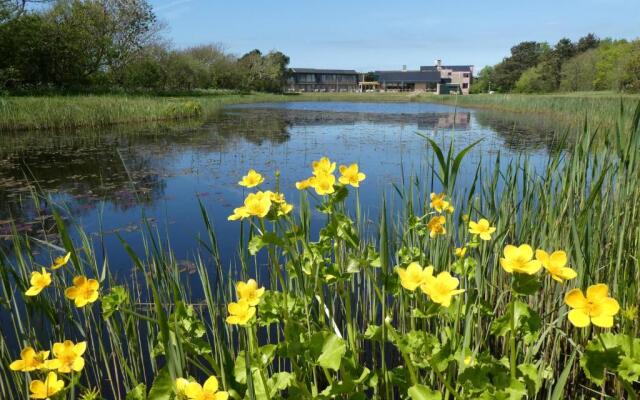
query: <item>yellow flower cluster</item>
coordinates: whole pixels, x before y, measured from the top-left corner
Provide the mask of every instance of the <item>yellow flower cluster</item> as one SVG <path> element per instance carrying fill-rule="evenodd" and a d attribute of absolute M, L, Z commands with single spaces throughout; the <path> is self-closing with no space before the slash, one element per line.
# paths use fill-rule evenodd
<path fill-rule="evenodd" d="M 176 392 L 178 399 L 199 400 L 227 400 L 229 397 L 229 393 L 225 391 L 219 391 L 219 384 L 217 378 L 214 376 L 210 376 L 202 386 L 197 382 L 188 380 L 184 378 L 178 378 L 175 383 Z"/>
<path fill-rule="evenodd" d="M 82 356 L 86 350 L 86 342 L 80 342 L 76 344 L 69 340 L 59 343 L 54 343 L 51 351 L 37 351 L 31 347 L 25 347 L 20 354 L 20 359 L 12 362 L 9 366 L 12 371 L 30 372 L 41 370 L 49 371 L 44 381 L 40 380 L 33 380 L 30 385 L 31 397 L 35 399 L 46 399 L 60 392 L 64 387 L 64 381 L 59 379 L 55 371 L 59 373 L 64 373 L 79 372 L 84 368 L 85 362 Z M 52 352 L 55 357 L 52 359 L 47 359 Z"/>
<path fill-rule="evenodd" d="M 248 194 L 244 201 L 243 206 L 234 209 L 233 214 L 228 217 L 228 220 L 234 221 L 252 217 L 265 218 L 272 209 L 276 216 L 283 216 L 289 213 L 293 210 L 293 205 L 286 202 L 284 194 L 267 190 Z M 258 185 L 265 181 L 262 175 L 252 169 L 238 183 L 239 185 L 250 188 Z"/>
<path fill-rule="evenodd" d="M 593 324 L 599 327 L 608 328 L 613 327 L 613 317 L 621 310 L 617 300 L 608 296 L 609 287 L 605 284 L 596 284 L 588 287 L 586 297 L 580 289 L 572 289 L 565 296 L 565 302 L 571 309 L 568 315 L 569 320 L 575 327 L 585 327 Z M 510 273 L 519 273 L 533 275 L 543 268 L 548 272 L 551 278 L 561 283 L 576 278 L 577 274 L 572 268 L 566 266 L 568 261 L 567 254 L 563 251 L 555 251 L 550 254 L 543 250 L 536 250 L 534 260 L 534 252 L 530 245 L 524 244 L 519 246 L 507 245 L 503 251 L 504 257 L 499 260 L 503 269 Z"/>
<path fill-rule="evenodd" d="M 76 276 L 73 280 L 73 286 L 65 289 L 65 297 L 74 301 L 75 305 L 79 308 L 96 301 L 99 296 L 99 282 L 94 279 L 89 279 L 84 276 Z M 25 293 L 26 296 L 35 296 L 39 294 L 46 288 L 51 285 L 52 281 L 51 275 L 44 267 L 39 271 L 32 271 L 30 279 L 30 286 Z M 51 267 L 52 270 L 56 270 L 66 265 L 70 258 L 71 254 L 69 251 L 65 256 L 57 257 Z"/>
<path fill-rule="evenodd" d="M 247 325 L 250 320 L 256 315 L 256 307 L 259 303 L 261 298 L 265 291 L 264 287 L 259 288 L 257 282 L 253 279 L 251 279 L 246 282 L 237 282 L 236 287 L 237 302 L 228 303 L 228 312 L 229 314 L 226 320 L 231 325 L 237 324 L 242 326 Z"/>
<path fill-rule="evenodd" d="M 328 195 L 335 192 L 335 187 L 336 179 L 334 172 L 337 164 L 326 157 L 323 157 L 319 160 L 312 162 L 312 176 L 302 181 L 296 182 L 296 189 L 303 190 L 313 187 L 318 195 Z M 338 182 L 343 185 L 350 185 L 357 188 L 361 182 L 366 179 L 366 175 L 359 171 L 359 165 L 354 163 L 349 165 L 340 165 L 339 170 L 341 175 L 338 179 Z"/>
<path fill-rule="evenodd" d="M 474 221 L 469 221 L 469 232 L 474 235 L 478 235 L 481 239 L 486 241 L 491 240 L 491 235 L 495 232 L 496 228 L 491 226 L 488 220 L 482 218 L 476 222 Z"/>
<path fill-rule="evenodd" d="M 446 200 L 446 193 L 435 194 L 437 193 L 430 193 L 430 208 L 431 208 L 440 213 L 446 212 L 447 213 L 454 213 L 454 207 L 450 203 L 450 202 Z"/>
<path fill-rule="evenodd" d="M 458 289 L 459 283 L 458 279 L 450 275 L 450 273 L 445 271 L 440 273 L 436 276 L 433 275 L 434 267 L 428 266 L 424 268 L 416 262 L 411 262 L 406 269 L 398 267 L 395 269 L 399 276 L 401 285 L 407 290 L 414 291 L 419 287 L 432 301 L 445 307 L 449 307 L 451 303 L 453 296 L 464 292 L 464 289 Z"/>
<path fill-rule="evenodd" d="M 430 193 L 430 202 L 429 206 L 438 213 L 454 213 L 454 208 L 448 200 L 446 200 L 446 193 L 435 194 L 437 193 Z M 427 223 L 427 228 L 429 231 L 430 238 L 434 238 L 440 235 L 446 235 L 446 230 L 445 226 L 446 222 L 446 217 L 443 215 L 434 215 Z"/>

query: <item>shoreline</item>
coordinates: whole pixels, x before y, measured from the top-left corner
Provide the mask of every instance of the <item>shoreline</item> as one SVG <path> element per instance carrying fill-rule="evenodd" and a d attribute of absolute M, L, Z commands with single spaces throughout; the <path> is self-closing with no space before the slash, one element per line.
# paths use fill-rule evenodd
<path fill-rule="evenodd" d="M 389 102 L 400 103 L 423 102 L 478 109 L 533 114 L 552 118 L 571 123 L 587 122 L 596 126 L 612 126 L 618 121 L 621 105 L 625 108 L 627 117 L 640 102 L 640 96 L 608 92 L 535 95 L 515 94 L 481 94 L 462 96 L 439 96 L 421 93 L 320 93 L 280 94 L 258 93 L 242 94 L 230 92 L 195 92 L 193 96 L 111 95 L 37 96 L 16 96 L 0 97 L 0 133 L 45 130 L 61 131 L 82 128 L 101 128 L 110 126 L 203 118 L 227 105 L 266 102 L 333 101 L 362 102 Z"/>

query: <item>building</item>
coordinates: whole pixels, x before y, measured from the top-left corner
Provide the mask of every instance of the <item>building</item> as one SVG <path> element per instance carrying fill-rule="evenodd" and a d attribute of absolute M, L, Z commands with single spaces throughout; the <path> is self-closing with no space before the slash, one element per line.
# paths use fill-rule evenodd
<path fill-rule="evenodd" d="M 473 66 L 467 65 L 444 66 L 439 59 L 434 66 L 421 66 L 419 71 L 412 71 L 404 69 L 399 71 L 378 71 L 374 72 L 380 85 L 380 89 L 384 91 L 404 91 L 433 92 L 437 94 L 448 94 L 453 93 L 468 94 L 472 81 Z"/>
<path fill-rule="evenodd" d="M 287 80 L 287 90 L 294 92 L 353 92 L 359 90 L 359 74 L 354 70 L 321 69 L 301 68 L 291 68 L 289 76 Z"/>
<path fill-rule="evenodd" d="M 447 81 L 440 94 L 446 94 L 447 91 L 457 91 L 462 94 L 469 94 L 473 73 L 473 65 L 456 65 L 448 66 L 442 65 L 441 60 L 437 60 L 434 66 L 420 66 L 420 72 L 439 72 L 442 79 Z"/>

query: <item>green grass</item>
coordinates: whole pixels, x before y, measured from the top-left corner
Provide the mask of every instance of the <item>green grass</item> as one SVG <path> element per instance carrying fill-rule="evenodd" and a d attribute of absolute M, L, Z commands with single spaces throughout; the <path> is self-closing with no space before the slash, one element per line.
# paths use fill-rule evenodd
<path fill-rule="evenodd" d="M 94 128 L 125 123 L 144 123 L 192 118 L 200 119 L 228 104 L 261 102 L 298 101 L 407 102 L 431 102 L 528 114 L 549 116 L 562 122 L 581 123 L 586 119 L 592 126 L 612 126 L 616 121 L 621 105 L 629 111 L 640 99 L 640 95 L 625 95 L 613 93 L 587 93 L 536 95 L 497 95 L 439 96 L 431 94 L 403 93 L 312 93 L 285 95 L 259 93 L 245 94 L 223 91 L 198 91 L 191 95 L 185 94 L 179 96 L 125 95 L 92 95 L 0 97 L 0 131 L 38 130 L 43 129 L 58 130 L 82 127 Z"/>
<path fill-rule="evenodd" d="M 48 350 L 52 340 L 88 340 L 87 365 L 73 389 L 77 394 L 91 387 L 118 399 L 136 390 L 153 389 L 149 398 L 171 398 L 172 378 L 215 375 L 234 399 L 316 398 L 391 399 L 395 398 L 434 399 L 520 398 L 517 393 L 538 399 L 637 398 L 637 377 L 622 379 L 617 369 L 623 353 L 637 347 L 630 339 L 640 336 L 637 305 L 640 301 L 640 133 L 637 113 L 632 128 L 626 132 L 603 127 L 608 152 L 593 151 L 593 131 L 587 126 L 574 133 L 579 140 L 570 150 L 554 153 L 542 171 L 535 172 L 525 157 L 505 165 L 478 169 L 477 179 L 465 190 L 455 184 L 462 157 L 432 144 L 435 156 L 425 160 L 426 172 L 410 179 L 397 192 L 381 194 L 381 214 L 373 230 L 360 208 L 348 209 L 342 201 L 343 188 L 324 203 L 326 225 L 319 237 L 309 231 L 312 210 L 304 193 L 296 204 L 295 218 L 243 221 L 235 265 L 221 264 L 214 225 L 231 222 L 211 221 L 203 206 L 202 222 L 209 235 L 198 240 L 202 250 L 194 256 L 196 282 L 205 298 L 195 299 L 168 244 L 148 227 L 144 235 L 146 250 L 137 254 L 123 241 L 138 279 L 115 278 L 108 260 L 100 261 L 88 234 L 58 205 L 63 214 L 45 242 L 15 235 L 11 251 L 17 257 L 0 256 L 0 304 L 8 322 L 0 326 L 0 365 L 5 366 L 18 357 L 18 349 L 8 347 L 4 338 L 18 337 L 22 345 Z M 544 250 L 565 250 L 578 277 L 561 285 L 541 270 L 534 279 L 507 274 L 498 263 L 505 245 L 527 243 Z M 605 282 L 622 307 L 609 336 L 603 328 L 574 328 L 568 321 L 564 296 L 570 288 L 584 288 Z M 448 308 L 438 306 L 421 293 L 402 289 L 394 268 L 414 261 L 457 276 L 464 291 Z M 258 323 L 247 328 L 225 324 L 226 305 L 235 300 L 234 282 L 265 275 L 269 277 L 260 281 L 268 290 L 258 308 Z M 35 298 L 23 297 L 38 252 L 73 253 L 68 268 L 54 272 L 54 285 Z M 434 215 L 428 205 L 433 179 L 441 182 L 458 213 L 446 217 L 447 233 L 430 239 L 424 223 Z M 101 301 L 78 311 L 61 293 L 77 273 L 101 279 Z M 0 368 L 0 398 L 26 399 L 29 375 Z M 497 230 L 490 241 L 478 241 L 469 234 L 463 215 L 475 220 L 486 217 Z M 607 371 L 602 382 L 587 377 L 578 359 L 592 372 L 604 365 Z M 463 261 L 454 256 L 453 248 L 467 243 L 470 251 Z M 509 317 L 516 298 L 520 301 L 522 319 Z M 114 295 L 114 287 L 123 285 L 128 296 Z M 633 349 L 626 366 L 639 365 Z M 468 355 L 477 365 L 462 362 Z M 79 228 L 79 234 L 72 239 L 72 228 Z M 68 390 L 63 397 L 76 399 Z"/>

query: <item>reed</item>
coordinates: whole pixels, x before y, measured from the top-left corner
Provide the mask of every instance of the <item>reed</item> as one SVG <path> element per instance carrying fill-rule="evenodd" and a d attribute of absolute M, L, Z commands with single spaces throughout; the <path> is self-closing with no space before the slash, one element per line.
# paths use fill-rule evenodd
<path fill-rule="evenodd" d="M 208 376 L 217 376 L 221 389 L 234 399 L 319 398 L 409 398 L 413 399 L 530 398 L 547 399 L 638 398 L 639 336 L 640 270 L 637 256 L 640 252 L 640 106 L 632 117 L 619 114 L 619 127 L 594 130 L 587 123 L 574 135 L 581 138 L 569 148 L 553 153 L 543 171 L 534 171 L 525 156 L 506 165 L 497 158 L 495 168 L 478 168 L 472 185 L 463 189 L 455 183 L 467 148 L 457 153 L 430 140 L 434 155 L 425 161 L 425 173 L 409 178 L 394 192 L 381 194 L 381 211 L 375 230 L 367 226 L 353 186 L 337 185 L 334 193 L 323 195 L 303 190 L 294 215 L 270 215 L 271 219 L 247 218 L 243 219 L 236 266 L 222 264 L 216 234 L 204 204 L 200 206 L 208 237 L 197 239 L 202 251 L 194 257 L 195 279 L 184 278 L 167 242 L 148 225 L 144 231 L 145 251 L 138 254 L 122 239 L 134 267 L 132 279 L 118 279 L 110 272 L 109 257 L 99 258 L 95 249 L 102 242 L 92 240 L 61 205 L 56 205 L 56 237 L 37 239 L 15 235 L 9 252 L 1 256 L 0 398 L 28 399 L 30 379 L 42 376 L 43 372 L 20 373 L 6 368 L 26 345 L 42 350 L 65 338 L 88 341 L 83 371 L 63 378 L 65 387 L 58 398 L 170 399 L 183 398 L 175 382 L 180 376 L 201 382 Z M 622 307 L 612 329 L 575 327 L 568 320 L 564 299 L 570 288 L 583 288 L 603 282 Z M 506 245 L 526 244 L 549 251 L 564 250 L 577 277 L 560 284 L 543 271 L 533 275 L 508 273 L 499 262 Z M 456 294 L 448 307 L 439 301 L 434 288 L 428 294 L 409 289 L 395 267 L 406 268 L 413 262 L 455 275 L 465 292 Z M 227 304 L 237 301 L 236 282 L 255 278 L 268 290 L 259 296 L 256 315 L 245 324 L 227 323 Z M 36 297 L 24 297 L 36 264 L 36 252 L 70 253 L 70 261 L 63 269 L 52 271 L 53 284 Z M 77 274 L 100 280 L 100 301 L 78 309 L 61 292 Z M 485 218 L 495 230 L 485 241 L 469 231 L 469 222 Z M 429 196 L 435 187 L 440 187 L 455 211 L 439 210 Z M 311 230 L 310 214 L 324 212 L 327 222 L 318 233 Z M 437 231 L 426 221 L 442 217 L 446 232 Z M 607 151 L 594 150 L 595 138 L 603 133 Z M 357 199 L 353 210 L 343 200 L 350 195 Z M 464 246 L 468 250 L 462 257 L 453 250 Z M 195 289 L 204 296 L 194 298 Z"/>

